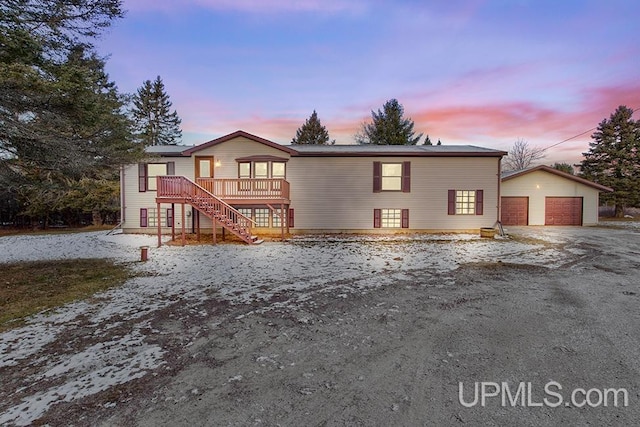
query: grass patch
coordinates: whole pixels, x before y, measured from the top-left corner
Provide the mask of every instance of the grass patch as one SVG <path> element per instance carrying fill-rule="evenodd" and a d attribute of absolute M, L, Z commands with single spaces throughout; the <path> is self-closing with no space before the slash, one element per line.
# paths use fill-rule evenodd
<path fill-rule="evenodd" d="M 2 271 L 0 278 L 0 332 L 21 325 L 24 317 L 74 301 L 86 298 L 96 293 L 121 284 L 135 275 L 127 267 L 109 260 L 101 259 L 75 259 L 71 260 L 36 261 L 6 264 L 0 264 Z"/>
<path fill-rule="evenodd" d="M 0 237 L 14 235 L 38 235 L 61 234 L 69 234 L 96 231 L 109 231 L 113 229 L 114 225 L 107 225 L 95 226 L 91 225 L 82 227 L 74 228 L 69 227 L 41 229 L 37 228 L 34 229 L 30 228 L 0 228 Z"/>

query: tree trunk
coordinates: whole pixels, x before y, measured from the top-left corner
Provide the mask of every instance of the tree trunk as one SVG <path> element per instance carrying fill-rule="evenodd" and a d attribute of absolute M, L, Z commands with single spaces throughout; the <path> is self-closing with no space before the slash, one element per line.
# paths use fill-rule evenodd
<path fill-rule="evenodd" d="M 616 203 L 615 206 L 615 212 L 614 216 L 617 218 L 623 218 L 624 216 L 624 206 L 621 204 Z"/>
<path fill-rule="evenodd" d="M 92 224 L 95 226 L 99 226 L 103 225 L 102 217 L 101 213 L 98 209 L 94 209 L 92 212 Z"/>

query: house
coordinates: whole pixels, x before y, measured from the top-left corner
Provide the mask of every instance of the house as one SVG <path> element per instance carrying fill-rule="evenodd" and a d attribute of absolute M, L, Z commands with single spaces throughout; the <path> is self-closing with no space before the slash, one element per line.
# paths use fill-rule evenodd
<path fill-rule="evenodd" d="M 259 242 L 255 236 L 268 234 L 337 232 L 370 233 L 412 231 L 477 231 L 482 227 L 492 227 L 499 218 L 500 166 L 503 151 L 471 146 L 282 145 L 242 131 L 233 133 L 193 147 L 175 146 L 150 147 L 147 151 L 155 157 L 142 164 L 125 166 L 121 171 L 122 195 L 122 229 L 126 232 L 169 234 L 178 230 L 196 233 L 204 232 L 231 233 L 249 243 Z"/>
<path fill-rule="evenodd" d="M 501 200 L 501 221 L 503 225 L 596 225 L 598 221 L 599 192 L 612 192 L 613 189 L 561 171 L 547 166 L 538 166 L 519 171 L 502 173 Z"/>

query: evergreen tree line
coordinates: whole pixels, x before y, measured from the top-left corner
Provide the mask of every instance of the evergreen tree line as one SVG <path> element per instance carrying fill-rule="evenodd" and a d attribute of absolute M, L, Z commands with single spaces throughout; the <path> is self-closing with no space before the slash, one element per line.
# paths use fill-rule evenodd
<path fill-rule="evenodd" d="M 46 226 L 50 223 L 61 221 L 73 225 L 89 222 L 115 221 L 119 212 L 119 166 L 142 159 L 145 145 L 176 143 L 180 137 L 180 121 L 169 100 L 160 77 L 153 82 L 147 81 L 134 96 L 121 93 L 105 71 L 105 59 L 99 56 L 92 43 L 115 21 L 124 16 L 121 0 L 83 0 L 71 2 L 62 0 L 5 0 L 0 5 L 0 224 L 22 224 Z"/>

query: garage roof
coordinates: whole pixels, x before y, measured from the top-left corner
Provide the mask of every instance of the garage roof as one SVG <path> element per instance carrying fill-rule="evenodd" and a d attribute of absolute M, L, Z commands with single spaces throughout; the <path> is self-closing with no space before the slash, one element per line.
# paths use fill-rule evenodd
<path fill-rule="evenodd" d="M 615 191 L 611 188 L 588 180 L 559 170 L 545 165 L 541 165 L 530 168 L 517 171 L 510 171 L 502 172 L 501 177 L 503 182 L 537 171 L 543 171 L 577 182 L 604 192 L 611 192 Z"/>

